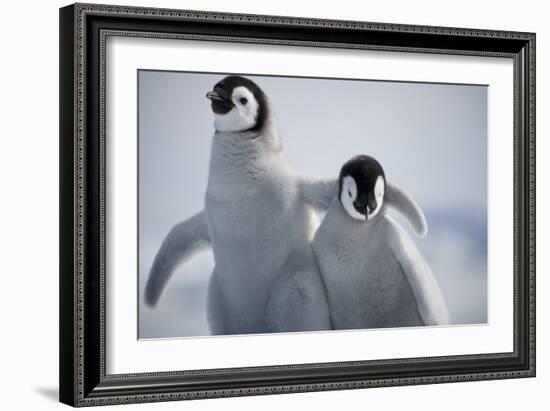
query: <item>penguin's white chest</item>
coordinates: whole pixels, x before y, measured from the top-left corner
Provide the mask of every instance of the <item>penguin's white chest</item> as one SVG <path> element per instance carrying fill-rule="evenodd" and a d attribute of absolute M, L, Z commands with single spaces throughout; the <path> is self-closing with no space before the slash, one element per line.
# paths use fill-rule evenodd
<path fill-rule="evenodd" d="M 376 224 L 352 221 L 348 216 L 331 207 L 315 236 L 313 247 L 327 290 L 333 325 L 338 329 L 361 328 L 373 328 L 406 325 L 416 325 L 419 321 L 419 314 L 411 287 L 392 251 L 384 231 L 385 227 L 383 216 L 379 216 Z"/>
<path fill-rule="evenodd" d="M 296 211 L 296 193 L 294 185 L 288 183 L 284 184 L 280 182 L 281 178 L 267 173 L 245 173 L 241 175 L 227 176 L 227 174 L 212 177 L 205 198 L 206 208 L 209 212 L 209 222 L 214 238 L 214 242 L 226 240 L 234 244 L 238 241 L 240 247 L 249 246 L 259 250 L 262 244 L 265 249 L 280 246 L 280 244 L 270 244 L 269 238 L 276 236 L 277 232 L 287 228 L 289 220 Z"/>
<path fill-rule="evenodd" d="M 251 165 L 225 168 L 217 167 L 212 168 L 205 200 L 207 218 L 217 271 L 221 273 L 218 277 L 221 283 L 220 287 L 231 307 L 231 311 L 236 315 L 249 316 L 254 313 L 268 301 L 272 286 L 279 277 L 291 267 L 307 264 L 314 264 L 311 248 L 311 212 L 299 197 L 297 185 L 292 177 L 283 166 L 279 167 L 268 159 L 261 166 L 267 169 Z"/>

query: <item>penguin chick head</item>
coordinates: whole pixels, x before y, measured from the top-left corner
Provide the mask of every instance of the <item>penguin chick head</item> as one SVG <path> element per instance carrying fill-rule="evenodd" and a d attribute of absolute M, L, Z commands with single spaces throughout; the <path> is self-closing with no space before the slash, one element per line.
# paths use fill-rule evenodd
<path fill-rule="evenodd" d="M 346 162 L 341 169 L 339 179 L 339 200 L 349 216 L 355 219 L 364 221 L 372 219 L 378 214 L 382 207 L 383 203 L 386 183 L 384 170 L 377 160 L 369 156 L 359 155 Z"/>
<path fill-rule="evenodd" d="M 268 114 L 267 99 L 264 93 L 257 84 L 245 77 L 231 75 L 226 77 L 220 81 L 214 86 L 213 90 L 208 92 L 206 96 L 211 102 L 211 107 L 214 114 L 214 126 L 217 131 L 234 132 L 253 131 L 261 129 L 265 122 Z"/>

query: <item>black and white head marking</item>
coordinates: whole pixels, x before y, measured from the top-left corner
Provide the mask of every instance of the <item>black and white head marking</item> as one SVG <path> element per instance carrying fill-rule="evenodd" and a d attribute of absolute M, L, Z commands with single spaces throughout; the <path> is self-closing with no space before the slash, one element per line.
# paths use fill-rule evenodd
<path fill-rule="evenodd" d="M 340 171 L 339 184 L 339 199 L 343 207 L 352 218 L 359 220 L 368 220 L 374 218 L 378 213 L 382 207 L 386 185 L 385 174 L 383 169 L 376 159 L 363 155 L 353 157 L 353 158 L 346 162 Z"/>
<path fill-rule="evenodd" d="M 249 79 L 244 77 L 232 75 L 224 78 L 215 85 L 212 91 L 207 93 L 206 97 L 211 100 L 211 106 L 215 116 L 214 123 L 216 130 L 230 132 L 253 131 L 257 131 L 261 130 L 265 123 L 268 115 L 267 99 L 264 93 L 258 85 Z"/>

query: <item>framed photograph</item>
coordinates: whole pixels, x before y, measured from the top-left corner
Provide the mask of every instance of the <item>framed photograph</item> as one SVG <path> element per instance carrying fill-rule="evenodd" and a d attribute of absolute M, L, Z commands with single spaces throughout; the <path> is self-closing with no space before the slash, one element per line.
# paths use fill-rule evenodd
<path fill-rule="evenodd" d="M 528 377 L 535 377 L 535 34 L 529 33 L 82 4 L 60 8 L 60 400 L 69 405 L 82 406 Z"/>

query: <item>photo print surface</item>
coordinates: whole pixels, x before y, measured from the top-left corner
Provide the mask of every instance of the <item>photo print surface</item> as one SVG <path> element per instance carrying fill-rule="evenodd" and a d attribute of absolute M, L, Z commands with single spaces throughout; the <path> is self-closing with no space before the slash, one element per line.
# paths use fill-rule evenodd
<path fill-rule="evenodd" d="M 143 339 L 267 333 L 474 324 L 487 324 L 487 86 L 475 85 L 269 76 L 138 70 L 138 213 L 139 237 L 138 338 Z"/>

